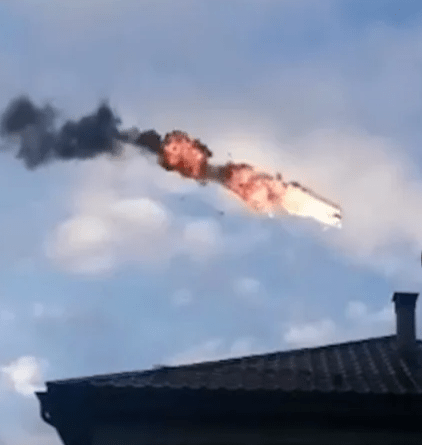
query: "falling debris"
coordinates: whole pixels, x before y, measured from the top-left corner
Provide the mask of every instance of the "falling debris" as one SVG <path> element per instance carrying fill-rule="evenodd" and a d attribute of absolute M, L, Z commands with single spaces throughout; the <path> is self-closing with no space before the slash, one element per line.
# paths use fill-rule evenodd
<path fill-rule="evenodd" d="M 17 157 L 22 159 L 27 167 L 31 169 L 56 159 L 68 160 L 92 158 L 102 153 L 108 153 L 115 156 L 120 154 L 121 142 L 127 143 L 137 146 L 141 152 L 147 152 L 157 156 L 159 165 L 170 171 L 175 171 L 184 177 L 196 180 L 200 185 L 205 185 L 209 182 L 215 182 L 220 184 L 244 202 L 254 211 L 273 217 L 277 214 L 290 214 L 307 218 L 312 218 L 328 226 L 341 227 L 342 215 L 340 207 L 319 196 L 295 182 L 286 183 L 282 181 L 282 175 L 278 172 L 275 177 L 266 173 L 256 171 L 250 164 L 229 162 L 224 165 L 213 165 L 208 162 L 213 153 L 198 139 L 194 139 L 184 132 L 176 130 L 169 133 L 163 139 L 154 129 L 142 132 L 135 128 L 120 132 L 117 127 L 122 122 L 114 114 L 107 104 L 102 104 L 95 113 L 81 118 L 79 121 L 68 121 L 58 130 L 53 126 L 57 113 L 49 104 L 42 108 L 37 107 L 26 97 L 20 97 L 11 102 L 2 116 L 0 123 L 0 134 L 5 137 L 18 136 L 20 140 L 20 146 Z"/>

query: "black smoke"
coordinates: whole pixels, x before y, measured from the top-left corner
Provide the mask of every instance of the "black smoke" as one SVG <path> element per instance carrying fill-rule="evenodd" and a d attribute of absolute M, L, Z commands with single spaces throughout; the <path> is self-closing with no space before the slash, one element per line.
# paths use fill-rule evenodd
<path fill-rule="evenodd" d="M 76 121 L 69 120 L 57 130 L 55 123 L 58 113 L 50 104 L 41 108 L 34 105 L 28 97 L 22 96 L 11 101 L 0 118 L 0 135 L 5 138 L 18 135 L 19 147 L 17 157 L 23 160 L 27 168 L 31 169 L 55 159 L 67 160 L 74 159 L 88 159 L 103 153 L 116 155 L 120 153 L 121 145 L 117 141 L 128 142 L 148 150 L 154 153 L 159 153 L 161 146 L 161 136 L 153 130 L 140 133 L 137 129 L 130 132 L 119 132 L 118 127 L 121 122 L 106 103 L 102 103 L 95 112 Z"/>

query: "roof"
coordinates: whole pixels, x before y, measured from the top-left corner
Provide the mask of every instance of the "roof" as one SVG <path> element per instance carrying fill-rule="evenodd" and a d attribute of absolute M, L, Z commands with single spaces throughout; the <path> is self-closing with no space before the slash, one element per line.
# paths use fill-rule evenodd
<path fill-rule="evenodd" d="M 422 373 L 399 354 L 396 345 L 396 336 L 387 336 L 320 347 L 278 352 L 203 363 L 179 366 L 165 366 L 149 370 L 129 372 L 47 382 L 47 387 L 70 386 L 90 386 L 100 388 L 161 388 L 178 389 L 182 388 L 214 390 L 220 389 L 253 391 L 260 390 L 291 392 L 295 391 L 308 392 L 376 394 L 422 394 Z M 422 341 L 417 340 L 417 353 L 422 353 Z"/>

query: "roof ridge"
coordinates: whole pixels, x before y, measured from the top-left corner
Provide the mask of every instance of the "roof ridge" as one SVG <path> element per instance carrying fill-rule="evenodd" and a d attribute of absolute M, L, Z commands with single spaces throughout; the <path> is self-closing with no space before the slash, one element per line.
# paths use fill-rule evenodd
<path fill-rule="evenodd" d="M 201 367 L 238 363 L 243 361 L 263 358 L 275 355 L 280 355 L 287 356 L 311 351 L 316 352 L 330 350 L 334 348 L 338 348 L 360 344 L 364 344 L 376 341 L 386 341 L 394 339 L 396 335 L 390 335 L 386 336 L 374 337 L 364 339 L 348 341 L 313 347 L 309 347 L 286 350 L 279 350 L 258 354 L 254 354 L 246 356 L 226 358 L 225 359 L 205 361 L 201 362 L 177 365 L 165 365 L 155 366 L 148 369 L 100 374 L 89 376 L 55 380 L 47 382 L 47 384 L 56 384 L 76 382 L 82 382 L 87 379 L 96 381 L 116 376 L 123 377 L 129 377 L 141 374 L 153 374 L 168 370 Z M 417 340 L 418 344 L 422 345 L 422 340 Z"/>
<path fill-rule="evenodd" d="M 170 369 L 208 365 L 223 363 L 231 363 L 247 359 L 260 358 L 273 355 L 280 354 L 286 355 L 311 351 L 318 351 L 332 348 L 364 343 L 373 341 L 390 340 L 396 336 L 394 335 L 372 337 L 358 340 L 346 341 L 339 343 L 330 343 L 330 344 L 313 347 L 308 347 L 285 350 L 278 350 L 264 353 L 221 359 L 181 365 L 163 365 L 158 368 L 152 369 L 150 370 Z M 422 340 L 417 340 L 417 342 L 422 343 Z"/>

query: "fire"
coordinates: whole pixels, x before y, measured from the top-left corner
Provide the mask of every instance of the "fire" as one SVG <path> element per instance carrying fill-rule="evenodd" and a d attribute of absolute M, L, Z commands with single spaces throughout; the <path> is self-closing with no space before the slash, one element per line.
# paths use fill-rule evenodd
<path fill-rule="evenodd" d="M 228 163 L 225 167 L 226 176 L 223 185 L 239 196 L 252 208 L 257 211 L 269 213 L 273 211 L 274 207 L 281 206 L 285 188 L 282 182 L 275 179 L 270 175 L 263 173 L 257 173 L 254 168 L 247 164 L 240 164 Z"/>
<path fill-rule="evenodd" d="M 215 166 L 208 163 L 208 159 L 212 156 L 212 152 L 197 139 L 193 139 L 186 133 L 179 131 L 174 131 L 167 134 L 161 146 L 161 150 L 159 154 L 159 164 L 168 170 L 175 170 L 185 177 L 194 179 L 203 182 L 216 181 L 239 197 L 253 210 L 273 215 L 282 212 L 304 217 L 311 217 L 325 224 L 340 227 L 342 218 L 340 207 L 322 198 L 295 182 L 287 183 L 283 182 L 280 173 L 274 177 L 266 173 L 258 172 L 251 165 L 244 163 L 237 164 L 230 162 L 222 166 Z"/>
<path fill-rule="evenodd" d="M 160 161 L 161 165 L 168 170 L 176 170 L 183 176 L 198 180 L 205 180 L 207 160 L 212 154 L 205 145 L 201 144 L 198 139 L 192 140 L 186 133 L 179 131 L 174 131 L 167 134 L 163 142 L 163 149 Z"/>

